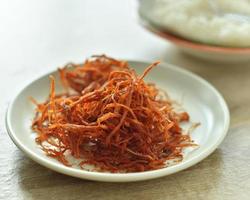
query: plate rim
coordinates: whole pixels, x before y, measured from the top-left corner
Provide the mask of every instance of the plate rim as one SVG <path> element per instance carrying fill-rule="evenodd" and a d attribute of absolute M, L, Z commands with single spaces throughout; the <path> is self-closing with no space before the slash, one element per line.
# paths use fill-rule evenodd
<path fill-rule="evenodd" d="M 192 166 L 196 164 L 204 159 L 208 156 L 215 151 L 215 150 L 221 143 L 225 137 L 228 131 L 230 123 L 230 113 L 226 102 L 223 97 L 215 87 L 210 83 L 201 77 L 187 70 L 177 66 L 165 62 L 161 62 L 159 67 L 168 68 L 188 76 L 193 79 L 204 84 L 217 96 L 219 101 L 222 106 L 222 110 L 224 118 L 223 130 L 220 135 L 218 139 L 197 155 L 188 160 L 185 161 L 185 163 L 181 162 L 179 164 L 165 168 L 161 168 L 161 169 L 143 172 L 139 172 L 119 174 L 114 173 L 98 172 L 94 172 L 68 167 L 60 163 L 56 163 L 49 160 L 34 152 L 21 142 L 19 140 L 11 126 L 11 112 L 13 109 L 13 105 L 16 100 L 25 89 L 36 81 L 49 75 L 56 72 L 56 69 L 54 69 L 29 81 L 24 87 L 22 87 L 12 99 L 9 104 L 5 116 L 5 126 L 8 134 L 11 139 L 18 148 L 22 151 L 30 158 L 41 165 L 54 171 L 67 175 L 83 179 L 85 179 L 106 182 L 130 182 L 147 180 L 157 178 L 179 172 Z M 139 65 L 148 65 L 151 61 L 144 61 L 129 59 L 127 59 L 128 63 L 136 63 Z"/>

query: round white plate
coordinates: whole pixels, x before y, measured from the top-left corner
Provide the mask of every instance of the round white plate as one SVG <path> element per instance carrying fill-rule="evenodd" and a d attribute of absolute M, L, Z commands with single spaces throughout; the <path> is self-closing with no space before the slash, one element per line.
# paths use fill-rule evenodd
<path fill-rule="evenodd" d="M 146 78 L 146 81 L 153 82 L 159 87 L 168 92 L 171 98 L 181 102 L 186 111 L 190 114 L 192 122 L 200 122 L 201 124 L 192 134 L 192 138 L 199 144 L 199 148 L 186 153 L 183 161 L 175 165 L 157 170 L 144 172 L 119 174 L 115 173 L 92 172 L 65 166 L 54 159 L 46 156 L 35 142 L 36 135 L 30 128 L 31 122 L 34 115 L 34 105 L 29 101 L 28 97 L 32 96 L 39 101 L 43 101 L 48 97 L 49 91 L 49 74 L 56 76 L 56 92 L 62 92 L 57 71 L 45 75 L 35 80 L 21 90 L 10 104 L 6 116 L 6 125 L 9 135 L 15 144 L 32 159 L 42 165 L 58 172 L 79 178 L 92 180 L 112 182 L 124 182 L 145 180 L 160 177 L 175 173 L 179 171 L 187 168 L 197 163 L 206 157 L 214 151 L 222 141 L 226 134 L 229 126 L 229 113 L 228 108 L 223 98 L 215 88 L 203 79 L 187 71 L 168 64 L 162 63 L 152 70 Z M 130 63 L 137 72 L 141 73 L 149 63 L 131 61 Z"/>

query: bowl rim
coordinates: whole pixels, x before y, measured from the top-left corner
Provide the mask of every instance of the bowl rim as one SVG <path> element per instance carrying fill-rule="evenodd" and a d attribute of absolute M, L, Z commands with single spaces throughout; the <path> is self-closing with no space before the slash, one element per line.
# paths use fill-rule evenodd
<path fill-rule="evenodd" d="M 215 46 L 211 45 L 197 42 L 186 39 L 182 37 L 176 35 L 165 30 L 162 30 L 148 21 L 149 20 L 142 19 L 142 17 L 140 17 L 140 21 L 139 23 L 145 28 L 151 32 L 161 37 L 162 38 L 166 39 L 175 44 L 178 46 L 179 46 L 196 50 L 206 52 L 224 53 L 227 54 L 250 54 L 250 47 L 233 47 Z"/>

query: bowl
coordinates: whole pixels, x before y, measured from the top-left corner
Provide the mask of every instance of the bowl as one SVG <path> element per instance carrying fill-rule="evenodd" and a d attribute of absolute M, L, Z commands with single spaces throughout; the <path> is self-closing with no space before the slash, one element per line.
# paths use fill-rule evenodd
<path fill-rule="evenodd" d="M 173 44 L 179 49 L 184 52 L 188 54 L 199 58 L 217 62 L 230 62 L 228 63 L 245 62 L 250 61 L 250 47 L 231 47 L 215 46 L 197 42 L 186 39 L 182 37 L 176 35 L 166 30 L 150 21 L 147 16 L 146 13 L 150 12 L 150 6 L 146 5 L 149 1 L 141 1 L 139 8 L 139 20 L 141 25 L 148 30 L 153 33 L 162 38 L 167 40 Z"/>

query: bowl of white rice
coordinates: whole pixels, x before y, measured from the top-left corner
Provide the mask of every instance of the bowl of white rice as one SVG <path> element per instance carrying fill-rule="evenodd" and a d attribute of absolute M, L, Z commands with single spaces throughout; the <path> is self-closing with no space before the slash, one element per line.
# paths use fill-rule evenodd
<path fill-rule="evenodd" d="M 168 40 L 187 53 L 207 59 L 218 61 L 250 61 L 250 0 L 166 0 L 140 0 L 139 9 L 139 14 L 142 25 L 152 32 Z"/>

